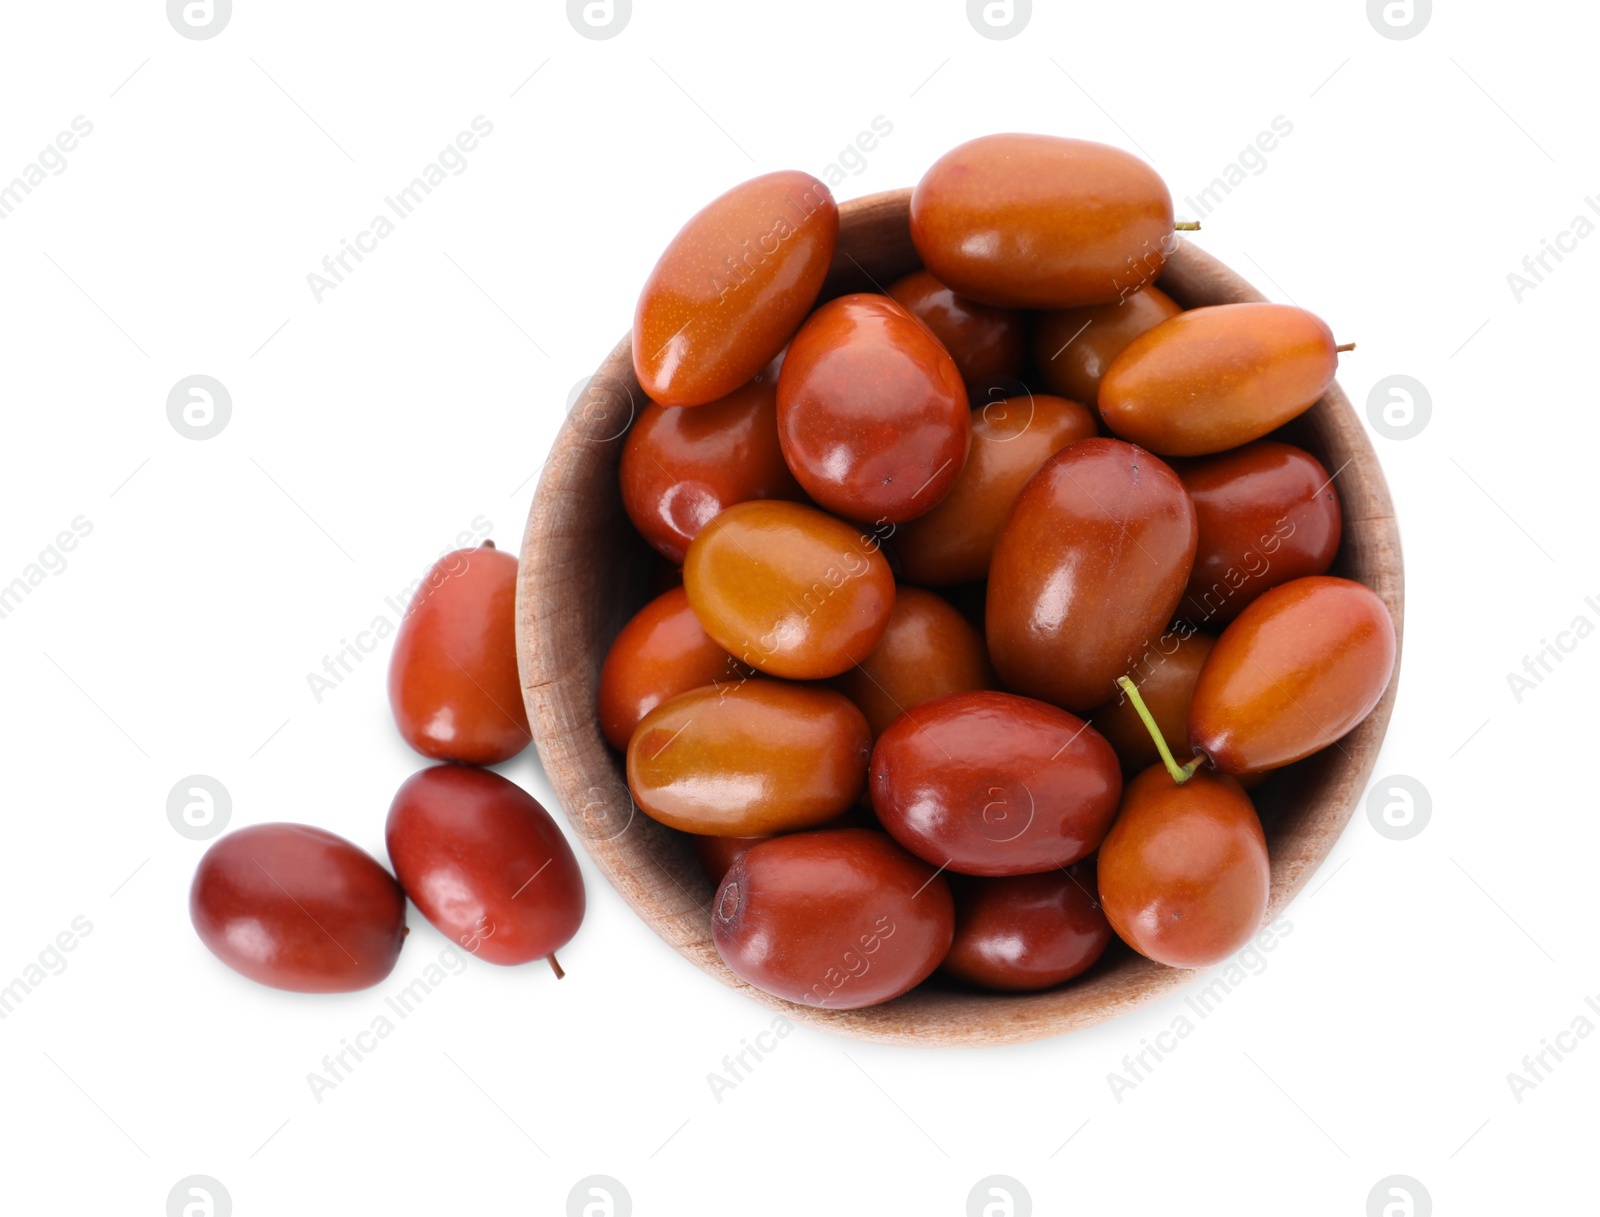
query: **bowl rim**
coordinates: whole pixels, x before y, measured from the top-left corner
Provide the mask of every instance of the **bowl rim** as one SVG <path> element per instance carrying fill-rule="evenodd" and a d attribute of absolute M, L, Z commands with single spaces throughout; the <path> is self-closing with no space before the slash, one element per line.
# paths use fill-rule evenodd
<path fill-rule="evenodd" d="M 523 695 L 541 763 L 572 829 L 602 874 L 637 914 L 674 949 L 727 986 L 792 1020 L 855 1038 L 923 1046 L 993 1046 L 1048 1038 L 1110 1020 L 1198 981 L 1214 969 L 1174 970 L 1125 951 L 1071 983 L 1038 993 L 1006 994 L 918 988 L 895 1001 L 861 1010 L 829 1010 L 789 1002 L 748 985 L 726 968 L 711 942 L 708 883 L 684 848 L 667 845 L 671 832 L 639 813 L 621 776 L 620 759 L 600 737 L 594 699 L 600 662 L 626 615 L 582 600 L 605 583 L 596 558 L 620 521 L 631 532 L 616 491 L 615 464 L 629 423 L 645 397 L 633 373 L 630 334 L 624 334 L 573 403 L 542 470 L 524 533 L 517 580 L 516 636 Z M 1291 808 L 1271 854 L 1271 886 L 1263 933 L 1303 888 L 1333 848 L 1364 792 L 1390 719 L 1400 680 L 1405 579 L 1399 533 L 1384 473 L 1362 422 L 1336 380 L 1302 419 L 1322 445 L 1318 459 L 1344 458 L 1332 477 L 1355 471 L 1339 485 L 1344 527 L 1338 565 L 1360 567 L 1360 578 L 1383 598 L 1395 621 L 1397 657 L 1389 685 L 1371 714 L 1338 743 L 1294 767 L 1296 779 L 1282 797 Z M 882 289 L 846 246 L 855 233 L 877 233 L 903 264 L 909 243 L 910 188 L 843 202 L 839 244 L 822 300 L 860 276 Z M 1156 283 L 1186 307 L 1266 300 L 1249 282 L 1180 235 Z M 608 472 L 612 494 L 595 496 L 594 481 Z M 1314 788 L 1316 805 L 1300 810 L 1293 799 Z M 632 581 L 642 587 L 642 559 Z"/>

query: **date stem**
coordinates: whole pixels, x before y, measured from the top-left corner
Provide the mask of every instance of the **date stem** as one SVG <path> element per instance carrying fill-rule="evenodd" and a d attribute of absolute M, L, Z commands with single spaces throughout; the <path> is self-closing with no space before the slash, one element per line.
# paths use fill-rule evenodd
<path fill-rule="evenodd" d="M 1175 783 L 1180 785 L 1186 782 L 1203 761 L 1203 757 L 1197 756 L 1186 765 L 1178 766 L 1153 716 L 1144 702 L 1134 682 L 1128 676 L 1121 676 L 1117 682 L 1129 699 L 1153 740 L 1164 764 Z"/>

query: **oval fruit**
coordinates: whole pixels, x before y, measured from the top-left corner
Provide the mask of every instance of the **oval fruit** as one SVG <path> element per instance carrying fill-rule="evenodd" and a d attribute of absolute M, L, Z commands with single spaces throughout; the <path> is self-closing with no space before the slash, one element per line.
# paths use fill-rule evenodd
<path fill-rule="evenodd" d="M 655 707 L 679 694 L 707 685 L 743 681 L 752 670 L 737 662 L 708 636 L 692 609 L 682 586 L 667 590 L 643 607 L 623 628 L 610 647 L 600 673 L 598 699 L 598 724 L 610 745 L 624 751 L 638 723 Z"/>
<path fill-rule="evenodd" d="M 736 860 L 756 844 L 772 838 L 770 836 L 730 837 L 696 835 L 691 838 L 691 845 L 701 869 L 714 887 L 720 885 L 723 878 Z"/>
<path fill-rule="evenodd" d="M 803 500 L 804 494 L 784 460 L 778 439 L 776 416 L 777 373 L 770 368 L 720 400 L 689 410 L 646 403 L 628 432 L 620 459 L 619 474 L 624 509 L 645 540 L 673 563 L 682 564 L 690 542 L 702 526 L 731 504 L 757 499 Z"/>
<path fill-rule="evenodd" d="M 778 431 L 784 457 L 805 491 L 823 508 L 853 520 L 895 523 L 923 514 L 944 497 L 961 473 L 970 440 L 970 416 L 965 387 L 954 361 L 927 329 L 888 296 L 854 293 L 828 302 L 809 317 L 789 346 L 779 378 L 777 401 Z"/>
<path fill-rule="evenodd" d="M 886 630 L 873 651 L 853 668 L 834 679 L 833 686 L 848 697 L 863 713 L 875 738 L 896 719 L 929 699 L 949 693 L 993 688 L 996 681 L 979 633 L 951 604 L 935 594 L 917 588 L 900 587 Z"/>
<path fill-rule="evenodd" d="M 808 506 L 778 501 L 753 501 L 730 507 L 703 528 L 690 547 L 684 566 L 684 586 L 690 602 L 707 633 L 735 658 L 771 675 L 800 680 L 832 678 L 869 654 L 886 628 L 895 598 L 894 579 L 876 539 L 839 520 Z"/>
<path fill-rule="evenodd" d="M 1015 310 L 998 308 L 959 296 L 924 269 L 905 276 L 890 285 L 887 294 L 926 326 L 952 357 L 965 383 L 970 401 L 983 401 L 992 389 L 1014 390 L 1026 368 L 1026 342 L 1023 315 Z"/>
<path fill-rule="evenodd" d="M 1041 702 L 999 691 L 949 694 L 926 703 L 888 727 L 873 749 L 870 779 L 871 802 L 881 824 L 900 844 L 922 859 L 963 874 L 991 876 L 1045 872 L 1074 862 L 1094 851 L 1113 820 L 1122 783 L 1116 756 L 1104 739 L 1077 716 Z"/>
<path fill-rule="evenodd" d="M 253 981 L 279 989 L 315 993 L 348 992 L 373 986 L 391 974 L 405 935 L 405 897 L 398 883 L 376 860 L 344 838 L 310 826 L 272 822 L 240 829 L 221 837 L 208 848 L 196 871 L 190 894 L 190 918 L 202 942 L 222 962 Z"/>
<path fill-rule="evenodd" d="M 1190 703 L 1200 671 L 1216 642 L 1216 636 L 1200 632 L 1187 623 L 1181 623 L 1164 633 L 1152 646 L 1147 664 L 1127 674 L 1134 682 L 1176 759 L 1181 763 L 1189 759 L 1187 741 Z M 1161 760 L 1152 737 L 1126 695 L 1120 695 L 1093 711 L 1088 718 L 1114 748 L 1125 771 L 1138 772 Z"/>
<path fill-rule="evenodd" d="M 1034 361 L 1045 389 L 1096 407 L 1101 380 L 1114 359 L 1136 338 L 1182 311 L 1179 305 L 1152 283 L 1113 303 L 1041 313 L 1035 321 L 1032 346 Z"/>
<path fill-rule="evenodd" d="M 1040 393 L 1004 399 L 972 412 L 972 447 L 964 469 L 948 496 L 929 512 L 896 528 L 893 541 L 906 581 L 941 586 L 985 579 L 997 538 L 1022 487 L 1051 455 L 1068 445 L 1097 434 L 1097 422 L 1092 412 L 1078 403 Z"/>
<path fill-rule="evenodd" d="M 866 829 L 838 829 L 777 838 L 754 846 L 737 859 L 721 883 L 712 907 L 712 938 L 725 964 L 743 980 L 785 1000 L 828 1009 L 854 1009 L 884 1003 L 908 991 L 935 970 L 951 944 L 954 916 L 948 884 L 933 868 L 904 852 L 884 834 Z"/>
<path fill-rule="evenodd" d="M 1065 870 L 1009 877 L 965 880 L 954 886 L 956 921 L 953 943 L 941 967 L 944 973 L 964 982 L 999 991 L 1034 991 L 1049 988 L 1079 975 L 1095 963 L 1111 940 L 1112 930 L 1096 896 L 1094 866 L 1089 861 Z"/>
<path fill-rule="evenodd" d="M 1245 945 L 1261 926 L 1269 896 L 1270 866 L 1264 834 L 1249 797 L 1233 778 L 1200 770 L 1179 787 L 1161 765 L 1155 765 L 1129 783 L 1119 816 L 1098 853 L 1099 894 L 1107 917 L 1118 936 L 1146 957 L 1176 968 L 1202 968 L 1221 961 Z"/>
<path fill-rule="evenodd" d="M 718 400 L 753 378 L 777 355 L 810 311 L 832 260 L 839 224 L 837 206 L 825 184 L 800 171 L 781 171 L 754 178 L 726 192 L 691 218 L 671 241 L 645 283 L 636 308 L 632 333 L 633 364 L 645 395 L 665 406 L 695 406 Z"/>
<path fill-rule="evenodd" d="M 1308 452 L 1287 444 L 1263 439 L 1238 450 L 1187 463 L 1177 471 L 1196 508 L 1199 536 L 1194 566 L 1179 612 L 1194 623 L 1224 625 L 1267 590 L 1295 578 L 1326 573 L 1336 555 L 1343 530 L 1339 499 L 1324 467 Z"/>
<path fill-rule="evenodd" d="M 1246 774 L 1277 768 L 1303 758 L 1339 740 L 1366 717 L 1387 689 L 1398 651 L 1394 623 L 1385 604 L 1374 592 L 1357 582 L 1329 576 L 1311 576 L 1274 587 L 1245 609 L 1220 637 L 1200 673 L 1191 704 L 1188 736 L 1192 747 L 1223 773 Z"/>
<path fill-rule="evenodd" d="M 478 548 L 448 552 L 432 566 L 412 599 L 397 633 L 388 673 L 388 697 L 399 732 L 412 748 L 430 758 L 488 765 L 500 763 L 518 754 L 532 740 L 517 666 L 515 631 L 516 558 L 487 542 Z"/>
<path fill-rule="evenodd" d="M 1196 308 L 1181 313 L 1133 340 L 1113 362 L 1102 379 L 1098 405 L 1107 427 L 1120 437 L 1166 456 L 1196 456 L 1219 452 L 1258 439 L 1312 407 L 1333 380 L 1338 362 L 1335 341 L 1327 325 L 1305 309 L 1272 303 L 1243 303 Z"/>
<path fill-rule="evenodd" d="M 424 916 L 447 938 L 477 957 L 498 965 L 514 965 L 550 956 L 569 941 L 580 926 L 585 909 L 584 884 L 574 853 L 551 816 L 533 796 L 493 771 L 460 765 L 440 765 L 415 773 L 399 789 L 388 813 L 385 844 L 400 884 Z"/>
<path fill-rule="evenodd" d="M 936 161 L 914 188 L 910 205 L 911 237 L 926 268 L 952 290 L 980 302 L 1011 308 L 1058 309 L 1113 302 L 1155 279 L 1174 244 L 1172 200 L 1165 184 L 1149 165 L 1120 149 L 1088 141 L 1033 134 L 996 134 L 965 142 Z"/>
<path fill-rule="evenodd" d="M 756 836 L 813 827 L 853 806 L 862 792 L 871 745 L 870 731 L 859 710 L 844 696 L 829 689 L 756 679 L 736 686 L 708 687 L 680 695 L 653 710 L 638 726 L 627 750 L 627 781 L 634 800 L 650 817 L 682 831 L 715 836 Z"/>
<path fill-rule="evenodd" d="M 1051 457 L 1021 492 L 997 542 L 990 567 L 986 606 L 986 630 L 991 660 L 1006 687 L 1081 712 L 1117 694 L 1116 678 L 1138 670 L 1145 653 L 1170 622 L 1191 570 L 1197 536 L 1193 506 L 1173 470 L 1147 452 L 1115 439 L 1093 438 L 1071 445 Z"/>

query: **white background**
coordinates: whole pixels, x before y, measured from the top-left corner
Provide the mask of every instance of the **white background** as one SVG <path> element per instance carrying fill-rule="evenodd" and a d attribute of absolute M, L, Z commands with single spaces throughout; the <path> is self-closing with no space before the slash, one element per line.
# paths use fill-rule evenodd
<path fill-rule="evenodd" d="M 1598 1035 L 1516 1101 L 1506 1077 L 1600 997 L 1591 923 L 1596 846 L 1592 696 L 1600 641 L 1585 640 L 1519 702 L 1506 675 L 1581 614 L 1600 625 L 1594 541 L 1594 294 L 1600 240 L 1585 241 L 1519 302 L 1505 276 L 1577 217 L 1600 182 L 1591 121 L 1597 14 L 1588 5 L 1441 4 L 1420 37 L 1381 38 L 1360 3 L 1043 4 L 1010 40 L 979 37 L 960 2 L 758 4 L 639 1 L 619 37 L 580 38 L 559 4 L 238 3 L 213 40 L 180 38 L 156 0 L 112 4 L 7 4 L 0 41 L 0 183 L 19 172 L 79 114 L 94 130 L 0 225 L 4 321 L 0 585 L 20 575 L 80 515 L 93 529 L 0 625 L 7 790 L 0 853 L 0 984 L 19 974 L 79 915 L 94 929 L 0 1026 L 5 1210 L 160 1215 L 181 1176 L 220 1179 L 238 1214 L 563 1213 L 574 1182 L 599 1172 L 623 1181 L 636 1213 L 964 1213 L 972 1184 L 997 1172 L 1021 1181 L 1037 1211 L 1365 1214 L 1372 1185 L 1397 1172 L 1422 1182 L 1438 1214 L 1592 1211 Z M 1294 131 L 1206 221 L 1199 241 L 1271 294 L 1315 309 L 1357 348 L 1340 377 L 1360 409 L 1380 378 L 1402 372 L 1429 389 L 1433 417 L 1414 439 L 1376 439 L 1405 532 L 1408 613 L 1401 695 L 1377 773 L 1413 775 L 1431 792 L 1432 820 L 1414 840 L 1386 840 L 1359 811 L 1326 866 L 1287 913 L 1293 928 L 1268 963 L 1119 1103 L 1106 1076 L 1184 1010 L 1182 995 L 1092 1030 L 1029 1047 L 946 1053 L 877 1047 L 798 1029 L 719 1103 L 706 1076 L 772 1020 L 660 944 L 586 862 L 590 915 L 563 957 L 569 977 L 471 964 L 319 1103 L 305 1080 L 447 944 L 419 915 L 392 979 L 370 992 L 319 1000 L 255 987 L 210 958 L 187 924 L 186 886 L 203 848 L 167 824 L 167 793 L 185 774 L 212 774 L 232 793 L 232 823 L 314 821 L 382 856 L 382 823 L 393 789 L 421 764 L 391 728 L 381 649 L 318 703 L 306 679 L 480 516 L 513 548 L 569 392 L 626 329 L 639 283 L 682 220 L 735 181 L 784 166 L 820 173 L 880 114 L 894 129 L 836 191 L 843 198 L 913 183 L 939 153 L 996 129 L 1071 133 L 1142 151 L 1185 203 L 1281 114 Z M 319 304 L 305 279 L 479 114 L 494 125 L 468 163 Z M 221 435 L 196 443 L 167 422 L 168 389 L 197 372 L 227 385 L 234 413 Z M 554 807 L 531 751 L 504 769 Z"/>

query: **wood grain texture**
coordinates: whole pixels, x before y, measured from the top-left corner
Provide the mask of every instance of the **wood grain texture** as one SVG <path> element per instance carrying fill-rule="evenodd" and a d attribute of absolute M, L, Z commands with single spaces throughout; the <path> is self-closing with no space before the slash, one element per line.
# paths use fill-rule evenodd
<path fill-rule="evenodd" d="M 1204 973 L 1155 965 L 1117 944 L 1087 975 L 1061 989 L 1026 995 L 975 994 L 927 985 L 887 1005 L 856 1011 L 827 1011 L 789 1003 L 744 984 L 723 965 L 712 944 L 708 911 L 713 892 L 683 838 L 634 809 L 620 759 L 603 741 L 595 715 L 598 676 L 607 647 L 623 624 L 644 602 L 651 555 L 622 512 L 616 469 L 626 428 L 645 400 L 633 375 L 626 334 L 606 359 L 569 415 L 544 469 L 527 524 L 519 570 L 517 641 L 526 704 L 543 766 L 577 836 L 616 890 L 662 938 L 721 982 L 796 1021 L 854 1037 L 925 1046 L 983 1046 L 1030 1041 L 1097 1024 L 1194 982 Z M 1275 776 L 1253 794 L 1267 833 L 1272 866 L 1268 919 L 1282 911 L 1326 858 L 1364 792 L 1392 711 L 1400 671 L 1373 713 L 1338 745 Z M 1335 477 L 1344 512 L 1344 536 L 1334 572 L 1366 583 L 1383 598 L 1403 632 L 1403 576 L 1400 543 L 1388 489 L 1370 442 L 1343 392 L 1335 384 L 1315 407 L 1276 435 L 1313 451 Z M 909 189 L 843 203 L 839 247 L 822 298 L 857 290 L 879 290 L 919 265 L 909 234 Z M 1186 307 L 1264 299 L 1251 285 L 1182 237 L 1158 284 Z"/>

